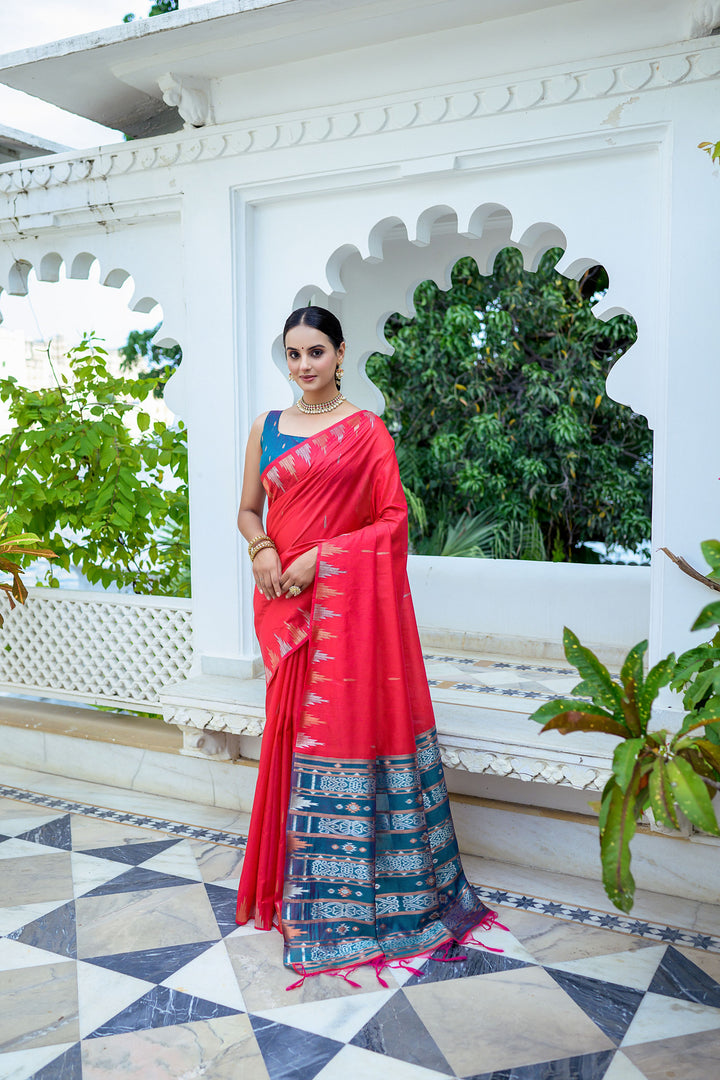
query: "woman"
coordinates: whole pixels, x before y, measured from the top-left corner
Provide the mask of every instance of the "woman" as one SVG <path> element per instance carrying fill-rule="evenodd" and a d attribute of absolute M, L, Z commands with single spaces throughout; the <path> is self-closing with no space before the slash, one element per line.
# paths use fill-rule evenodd
<path fill-rule="evenodd" d="M 248 843 L 239 889 L 237 919 L 270 930 L 275 915 L 285 937 L 285 964 L 305 974 L 406 958 L 427 952 L 494 920 L 465 879 L 460 863 L 437 744 L 433 714 L 407 578 L 407 512 L 392 439 L 377 416 L 348 402 L 339 391 L 345 345 L 339 321 L 327 310 L 309 306 L 292 312 L 284 327 L 284 345 L 290 380 L 298 382 L 303 394 L 292 408 L 259 416 L 250 430 L 238 527 L 249 544 L 255 580 L 255 623 L 267 673 L 266 721 Z M 266 533 L 261 517 L 266 493 L 269 504 Z"/>

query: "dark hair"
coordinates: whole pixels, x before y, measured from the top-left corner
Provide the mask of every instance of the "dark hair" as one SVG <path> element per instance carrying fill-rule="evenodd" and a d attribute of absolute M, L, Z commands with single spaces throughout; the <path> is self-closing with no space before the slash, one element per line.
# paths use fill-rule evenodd
<path fill-rule="evenodd" d="M 307 325 L 319 331 L 329 338 L 336 350 L 338 349 L 344 340 L 344 336 L 340 322 L 334 314 L 328 310 L 318 306 L 306 306 L 293 311 L 286 320 L 283 331 L 283 344 L 289 331 L 299 325 Z"/>

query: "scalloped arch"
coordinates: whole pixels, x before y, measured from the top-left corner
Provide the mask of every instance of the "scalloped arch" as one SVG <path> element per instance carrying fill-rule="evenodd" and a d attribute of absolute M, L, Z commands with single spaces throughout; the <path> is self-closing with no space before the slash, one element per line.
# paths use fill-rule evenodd
<path fill-rule="evenodd" d="M 114 267 L 103 276 L 99 257 L 89 251 L 80 251 L 70 255 L 64 255 L 57 251 L 48 251 L 33 262 L 25 258 L 15 260 L 8 269 L 6 291 L 11 296 L 27 296 L 30 273 L 34 268 L 38 282 L 55 283 L 60 282 L 61 268 L 65 266 L 67 280 L 87 280 L 95 263 L 100 269 L 99 284 L 106 288 L 119 289 L 131 279 L 135 287 L 127 305 L 130 310 L 146 315 L 156 307 L 163 307 L 158 299 L 139 290 L 137 281 L 129 271 L 122 267 Z M 162 321 L 154 340 L 155 344 L 164 347 L 180 345 L 176 338 L 164 332 Z M 0 283 L 0 295 L 4 289 Z M 3 315 L 0 310 L 0 324 Z"/>
<path fill-rule="evenodd" d="M 513 247 L 521 252 L 525 269 L 535 273 L 544 254 L 551 248 L 562 247 L 564 253 L 556 265 L 559 273 L 578 280 L 586 270 L 602 260 L 569 251 L 568 239 L 558 224 L 545 221 L 517 222 L 505 205 L 487 201 L 461 217 L 454 208 L 441 202 L 424 208 L 413 221 L 394 215 L 383 217 L 372 226 L 362 249 L 356 243 L 346 242 L 332 251 L 325 265 L 326 284 L 305 284 L 295 292 L 293 308 L 315 303 L 328 308 L 341 319 L 350 347 L 345 360 L 344 388 L 349 398 L 381 414 L 385 407 L 381 393 L 365 374 L 365 364 L 372 352 L 393 352 L 384 335 L 385 322 L 394 311 L 409 317 L 414 316 L 413 293 L 422 280 L 433 280 L 444 291 L 450 287 L 453 267 L 460 258 L 471 256 L 484 276 L 492 273 L 496 257 L 503 248 Z M 592 309 L 596 317 L 605 321 L 620 313 L 631 314 L 611 290 Z M 285 365 L 281 337 L 273 345 L 273 359 L 281 371 Z"/>

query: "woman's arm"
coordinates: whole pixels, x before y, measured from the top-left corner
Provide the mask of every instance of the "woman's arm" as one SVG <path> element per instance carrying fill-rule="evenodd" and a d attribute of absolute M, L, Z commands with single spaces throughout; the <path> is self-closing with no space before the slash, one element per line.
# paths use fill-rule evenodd
<path fill-rule="evenodd" d="M 237 522 L 239 530 L 248 543 L 265 532 L 262 517 L 265 499 L 265 493 L 260 481 L 261 435 L 267 413 L 255 419 L 250 431 L 246 452 L 242 492 Z M 259 551 L 252 563 L 254 578 L 259 589 L 267 600 L 283 595 L 280 579 L 282 571 L 279 557 L 275 549 L 268 547 Z"/>

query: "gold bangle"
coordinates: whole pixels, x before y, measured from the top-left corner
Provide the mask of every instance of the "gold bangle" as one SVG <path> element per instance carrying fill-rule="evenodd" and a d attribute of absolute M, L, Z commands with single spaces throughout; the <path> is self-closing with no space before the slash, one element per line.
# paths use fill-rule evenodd
<path fill-rule="evenodd" d="M 259 534 L 248 543 L 248 553 L 251 554 L 253 548 L 258 542 L 270 539 L 266 534 Z"/>
<path fill-rule="evenodd" d="M 264 538 L 255 542 L 249 551 L 249 555 L 252 563 L 260 551 L 266 548 L 271 548 L 276 550 L 276 547 L 273 541 L 269 538 Z"/>

